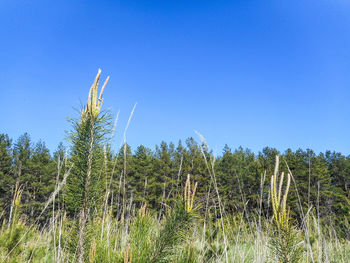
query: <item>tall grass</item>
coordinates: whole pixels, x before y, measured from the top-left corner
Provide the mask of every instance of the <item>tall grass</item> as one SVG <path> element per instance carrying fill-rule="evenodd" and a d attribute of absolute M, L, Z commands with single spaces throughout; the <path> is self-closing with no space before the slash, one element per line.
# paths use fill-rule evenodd
<path fill-rule="evenodd" d="M 90 240 L 86 262 L 210 262 L 226 262 L 225 247 L 222 225 L 224 225 L 227 238 L 227 254 L 228 262 L 289 262 L 280 260 L 275 248 L 276 244 L 271 244 L 272 238 L 276 238 L 277 242 L 282 242 L 281 248 L 282 256 L 292 254 L 294 250 L 293 246 L 297 244 L 300 246 L 299 262 L 347 262 L 350 255 L 350 246 L 349 241 L 338 238 L 332 230 L 320 229 L 313 211 L 309 213 L 310 223 L 307 227 L 310 241 L 310 248 L 306 242 L 296 243 L 286 240 L 286 247 L 284 243 L 285 233 L 279 233 L 272 218 L 262 218 L 261 227 L 254 217 L 249 220 L 242 220 L 242 215 L 226 216 L 222 219 L 216 220 L 209 214 L 204 230 L 204 221 L 193 214 L 187 214 L 183 200 L 179 199 L 178 203 L 167 210 L 165 217 L 160 220 L 157 213 L 148 210 L 146 205 L 137 210 L 131 211 L 130 220 L 121 220 L 114 217 L 110 206 L 106 206 L 105 217 L 97 217 L 88 222 L 86 230 Z M 66 217 L 64 211 L 57 211 L 55 218 L 47 225 L 41 228 L 26 224 L 19 216 L 14 217 L 10 227 L 4 222 L 0 230 L 0 262 L 76 262 L 76 255 L 74 234 L 74 220 Z M 303 229 L 299 229 L 299 238 L 307 232 Z"/>

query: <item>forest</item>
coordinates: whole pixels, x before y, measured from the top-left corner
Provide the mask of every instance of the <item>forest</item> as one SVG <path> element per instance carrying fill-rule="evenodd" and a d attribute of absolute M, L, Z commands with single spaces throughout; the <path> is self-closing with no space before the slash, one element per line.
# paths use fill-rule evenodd
<path fill-rule="evenodd" d="M 68 148 L 62 142 L 52 154 L 43 141 L 33 142 L 28 132 L 16 139 L 7 134 L 0 134 L 0 261 L 5 262 L 346 262 L 350 252 L 349 244 L 350 236 L 350 157 L 334 151 L 316 153 L 310 149 L 287 150 L 281 152 L 274 148 L 267 147 L 256 153 L 241 147 L 232 150 L 227 144 L 219 156 L 215 156 L 201 135 L 198 141 L 191 137 L 186 140 L 175 143 L 162 142 L 153 149 L 141 145 L 133 149 L 125 142 L 118 151 L 112 151 L 115 147 L 111 143 L 114 132 L 111 112 L 102 110 L 102 95 L 105 83 L 98 98 L 99 73 L 90 90 L 87 104 L 76 118 L 70 119 L 72 127 L 67 140 Z"/>
<path fill-rule="evenodd" d="M 298 185 L 299 196 L 305 212 L 309 207 L 318 208 L 322 221 L 332 223 L 337 232 L 343 236 L 347 234 L 344 230 L 349 219 L 350 177 L 350 158 L 339 153 L 329 151 L 317 154 L 310 149 L 293 151 L 289 149 L 282 154 L 276 149 L 267 147 L 257 154 L 247 149 L 240 148 L 232 150 L 226 145 L 221 155 L 215 159 L 214 167 L 219 192 L 227 214 L 234 215 L 242 213 L 255 214 L 260 204 L 260 195 L 263 194 L 262 205 L 262 214 L 267 216 L 271 213 L 268 202 L 269 180 L 274 168 L 276 155 L 280 155 L 285 163 L 281 163 L 281 169 L 288 173 L 288 166 Z M 188 138 L 184 144 L 180 140 L 177 144 L 162 142 L 152 150 L 141 145 L 133 151 L 127 144 L 124 158 L 124 147 L 117 153 L 111 152 L 108 144 L 104 149 L 104 164 L 103 171 L 106 175 L 105 183 L 109 185 L 115 200 L 132 199 L 132 207 L 140 208 L 145 202 L 152 211 L 159 211 L 174 203 L 183 188 L 188 174 L 198 183 L 197 192 L 197 202 L 205 204 L 207 194 L 214 195 L 205 160 L 202 154 L 203 145 L 199 145 L 193 138 Z M 14 142 L 5 134 L 0 135 L 1 192 L 0 199 L 3 218 L 8 218 L 15 186 L 20 184 L 23 190 L 22 199 L 22 210 L 27 220 L 35 219 L 40 213 L 43 206 L 55 189 L 55 184 L 62 179 L 71 162 L 69 154 L 62 143 L 52 155 L 41 140 L 34 144 L 31 140 L 29 134 L 25 133 Z M 292 214 L 298 215 L 297 195 L 292 184 L 289 199 Z M 113 205 L 113 212 L 114 216 L 120 216 L 119 203 L 115 201 Z M 40 222 L 44 223 L 50 216 L 50 209 L 40 216 Z M 57 205 L 64 206 L 64 192 L 56 201 Z M 216 204 L 209 203 L 208 210 L 214 213 Z M 214 159 L 210 152 L 205 152 L 206 159 Z M 201 205 L 201 213 L 205 214 L 204 205 Z M 125 186 L 125 191 L 120 185 L 121 181 Z M 124 174 L 123 170 L 125 161 L 126 168 Z M 261 184 L 263 184 L 263 191 L 261 194 Z"/>

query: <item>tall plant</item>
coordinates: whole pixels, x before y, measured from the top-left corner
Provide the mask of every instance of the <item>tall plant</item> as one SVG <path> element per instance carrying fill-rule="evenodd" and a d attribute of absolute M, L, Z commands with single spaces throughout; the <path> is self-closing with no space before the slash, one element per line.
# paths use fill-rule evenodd
<path fill-rule="evenodd" d="M 165 219 L 164 224 L 160 232 L 155 241 L 153 251 L 151 255 L 148 260 L 143 262 L 150 262 L 154 263 L 159 262 L 175 262 L 172 258 L 174 252 L 176 247 L 182 242 L 186 242 L 193 227 L 195 222 L 196 214 L 196 208 L 193 206 L 197 187 L 197 183 L 191 186 L 190 175 L 188 175 L 185 186 L 184 191 L 184 197 L 183 202 L 177 202 L 175 206 L 168 214 Z"/>
<path fill-rule="evenodd" d="M 302 249 L 300 245 L 301 243 L 298 231 L 297 230 L 290 217 L 290 210 L 287 206 L 287 201 L 290 185 L 291 178 L 291 174 L 288 173 L 287 178 L 287 182 L 283 194 L 284 174 L 282 171 L 278 184 L 279 157 L 277 154 L 274 173 L 271 177 L 271 200 L 273 212 L 273 228 L 271 240 L 271 245 L 274 255 L 277 259 L 277 262 L 286 263 L 295 263 L 299 262 L 302 254 Z"/>
<path fill-rule="evenodd" d="M 67 189 L 65 199 L 68 211 L 72 214 L 78 213 L 78 229 L 78 249 L 77 258 L 78 262 L 84 262 L 84 257 L 86 237 L 86 228 L 87 222 L 92 215 L 100 205 L 103 197 L 103 179 L 104 173 L 102 173 L 103 161 L 103 144 L 106 140 L 110 130 L 111 115 L 107 112 L 101 112 L 103 101 L 102 95 L 109 78 L 106 79 L 98 97 L 98 89 L 101 70 L 99 70 L 93 83 L 90 89 L 87 105 L 83 108 L 79 119 L 72 119 L 73 129 L 71 133 L 72 148 L 71 159 L 74 164 L 71 174 L 67 182 Z"/>

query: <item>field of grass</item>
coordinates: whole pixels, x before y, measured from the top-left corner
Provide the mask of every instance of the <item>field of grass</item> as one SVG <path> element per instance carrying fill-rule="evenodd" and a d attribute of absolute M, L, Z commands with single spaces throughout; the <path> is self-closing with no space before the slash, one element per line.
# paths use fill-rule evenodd
<path fill-rule="evenodd" d="M 210 218 L 204 219 L 196 216 L 196 211 L 186 211 L 182 203 L 170 209 L 160 221 L 157 214 L 150 214 L 145 206 L 138 210 L 128 211 L 132 217 L 117 219 L 112 216 L 108 207 L 103 211 L 102 216 L 98 216 L 89 222 L 87 229 L 86 253 L 85 262 L 251 262 L 295 262 L 286 260 L 277 261 L 276 244 L 270 241 L 277 239 L 271 219 L 261 218 L 260 224 L 255 217 L 245 219 L 241 216 L 226 216 L 223 220 Z M 3 223 L 0 232 L 0 262 L 76 262 L 77 246 L 75 221 L 66 217 L 64 211 L 57 210 L 49 224 L 41 228 L 34 225 L 28 225 L 20 219 L 20 215 L 16 216 L 10 225 Z M 295 245 L 300 248 L 300 262 L 349 262 L 350 250 L 349 240 L 339 239 L 329 230 L 319 229 L 316 218 L 309 214 L 304 229 L 297 229 L 297 242 L 290 244 L 289 253 L 293 251 Z"/>

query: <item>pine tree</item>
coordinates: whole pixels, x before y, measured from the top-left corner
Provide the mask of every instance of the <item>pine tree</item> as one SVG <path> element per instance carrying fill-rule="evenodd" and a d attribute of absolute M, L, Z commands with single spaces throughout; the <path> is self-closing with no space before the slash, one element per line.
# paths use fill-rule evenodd
<path fill-rule="evenodd" d="M 247 209 L 252 209 L 257 207 L 260 190 L 260 177 L 257 163 L 255 160 L 255 155 L 247 149 L 245 150 L 241 147 L 240 147 L 232 153 L 230 148 L 225 144 L 222 157 L 218 159 L 217 172 L 220 189 L 223 195 L 223 199 L 226 203 L 229 210 L 237 210 L 242 211 L 248 200 L 249 200 Z"/>
<path fill-rule="evenodd" d="M 142 145 L 137 148 L 132 160 L 133 160 L 133 178 L 130 179 L 130 183 L 131 185 L 134 198 L 134 203 L 135 201 L 137 207 L 140 207 L 148 200 L 147 204 L 151 204 L 151 208 L 155 204 L 154 200 L 151 200 L 152 196 L 154 197 L 150 191 L 149 183 L 152 182 L 153 170 L 153 158 L 151 150 Z"/>
<path fill-rule="evenodd" d="M 78 247 L 77 259 L 79 263 L 84 262 L 84 258 L 86 237 L 86 226 L 87 222 L 101 204 L 103 196 L 104 185 L 103 160 L 103 144 L 106 140 L 106 136 L 109 132 L 111 116 L 108 112 L 101 112 L 101 108 L 103 103 L 102 94 L 108 79 L 105 82 L 98 98 L 97 95 L 99 80 L 101 71 L 99 70 L 94 82 L 90 90 L 88 101 L 86 106 L 82 111 L 79 120 L 72 120 L 73 128 L 71 135 L 72 146 L 71 155 L 71 161 L 74 165 L 71 174 L 68 178 L 66 196 L 65 200 L 67 205 L 67 210 L 72 214 L 79 213 L 79 224 Z"/>
<path fill-rule="evenodd" d="M 127 201 L 130 196 L 131 198 L 133 194 L 131 184 L 130 184 L 133 177 L 133 172 L 132 154 L 131 147 L 125 142 L 121 148 L 117 157 L 117 169 L 118 173 L 116 178 L 117 178 L 118 199 L 118 214 L 125 218 L 127 211 Z"/>
<path fill-rule="evenodd" d="M 159 208 L 164 209 L 164 205 L 166 204 L 168 194 L 169 194 L 171 183 L 172 185 L 171 167 L 172 163 L 171 162 L 168 146 L 166 142 L 162 141 L 160 146 L 156 146 L 155 158 L 154 163 L 154 177 L 151 183 L 152 190 L 151 190 L 154 195 L 154 205 Z"/>
<path fill-rule="evenodd" d="M 14 157 L 14 175 L 16 182 L 17 186 L 22 185 L 23 187 L 22 201 L 24 206 L 23 213 L 33 217 L 33 211 L 30 207 L 30 202 L 32 198 L 32 188 L 31 184 L 34 180 L 30 169 L 30 158 L 32 157 L 32 153 L 33 149 L 32 144 L 30 137 L 28 133 L 25 133 L 19 137 L 14 145 L 14 149 L 13 153 Z"/>
<path fill-rule="evenodd" d="M 198 183 L 197 193 L 198 199 L 204 202 L 206 201 L 209 189 L 213 190 L 213 187 L 211 187 L 211 181 L 205 161 L 199 146 L 192 137 L 191 137 L 186 140 L 187 151 L 184 155 L 184 174 L 188 174 L 192 175 L 194 180 Z M 209 153 L 205 151 L 207 147 L 203 147 L 204 153 L 209 158 Z"/>
<path fill-rule="evenodd" d="M 327 163 L 327 167 L 330 175 L 331 183 L 331 187 L 332 194 L 329 207 L 331 209 L 330 213 L 331 220 L 333 223 L 334 228 L 335 228 L 340 236 L 345 237 L 349 239 L 350 235 L 349 231 L 346 231 L 348 225 L 350 221 L 350 167 L 350 158 L 346 157 L 339 153 L 327 151 L 325 156 Z"/>
<path fill-rule="evenodd" d="M 29 168 L 29 173 L 31 177 L 30 183 L 28 185 L 28 190 L 30 186 L 31 198 L 29 205 L 32 212 L 30 213 L 36 218 L 41 214 L 42 206 L 48 199 L 50 195 L 54 190 L 55 178 L 56 169 L 55 164 L 51 157 L 48 149 L 42 141 L 39 141 L 35 146 L 28 164 Z M 41 220 L 45 220 L 42 217 Z"/>
<path fill-rule="evenodd" d="M 10 208 L 9 204 L 11 203 L 11 189 L 15 186 L 15 181 L 13 176 L 12 163 L 12 151 L 11 147 L 12 143 L 7 134 L 0 134 L 0 210 L 8 213 Z M 0 215 L 0 219 L 3 215 Z"/>

